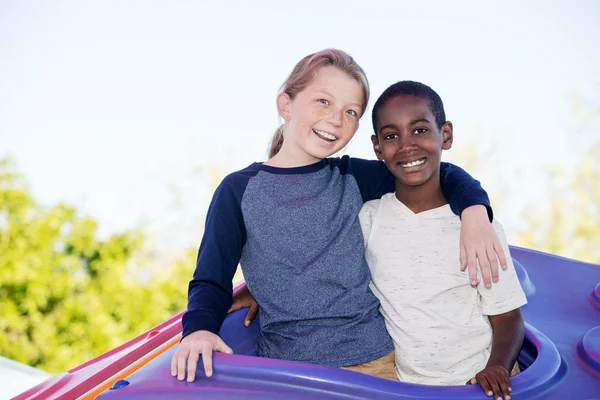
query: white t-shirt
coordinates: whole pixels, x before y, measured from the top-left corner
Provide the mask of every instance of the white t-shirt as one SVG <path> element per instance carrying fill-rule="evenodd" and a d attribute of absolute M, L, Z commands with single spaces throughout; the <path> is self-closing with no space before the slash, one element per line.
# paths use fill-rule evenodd
<path fill-rule="evenodd" d="M 524 305 L 527 301 L 513 266 L 504 232 L 500 224 L 494 221 L 493 225 L 507 257 L 508 269 L 499 273 L 499 282 L 486 289 L 482 282 L 475 288 L 471 288 L 467 271 L 461 272 L 459 257 L 460 219 L 451 210 L 449 205 L 415 214 L 391 193 L 378 200 L 367 202 L 359 214 L 365 242 L 366 256 L 372 275 L 371 288 L 380 301 L 387 328 L 395 344 L 396 368 L 400 381 L 433 385 L 462 385 L 485 367 L 491 352 L 492 330 L 487 316 L 505 313 Z"/>

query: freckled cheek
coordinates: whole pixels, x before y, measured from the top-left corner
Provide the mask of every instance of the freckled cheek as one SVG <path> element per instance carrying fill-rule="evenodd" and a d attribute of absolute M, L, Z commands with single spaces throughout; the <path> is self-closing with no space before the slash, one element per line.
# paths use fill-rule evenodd
<path fill-rule="evenodd" d="M 356 131 L 358 127 L 358 121 L 347 118 L 344 122 L 344 129 L 347 133 L 352 134 L 354 134 Z"/>
<path fill-rule="evenodd" d="M 324 119 L 327 115 L 327 114 L 326 110 L 317 108 L 312 110 L 311 110 L 310 114 L 312 119 L 319 120 Z"/>

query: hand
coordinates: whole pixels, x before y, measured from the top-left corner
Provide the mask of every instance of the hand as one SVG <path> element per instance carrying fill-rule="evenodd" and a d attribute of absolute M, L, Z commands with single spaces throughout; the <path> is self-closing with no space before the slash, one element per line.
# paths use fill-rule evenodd
<path fill-rule="evenodd" d="M 211 332 L 203 330 L 194 332 L 185 337 L 181 342 L 172 359 L 171 366 L 171 372 L 172 376 L 177 376 L 177 380 L 184 380 L 186 375 L 186 361 L 187 363 L 187 381 L 193 383 L 200 354 L 202 355 L 206 378 L 212 376 L 212 352 L 216 351 L 228 354 L 233 354 L 231 348 L 226 345 L 219 336 Z"/>
<path fill-rule="evenodd" d="M 478 285 L 477 272 L 477 265 L 478 261 L 485 287 L 490 288 L 492 282 L 498 282 L 498 259 L 504 271 L 507 267 L 505 255 L 495 231 L 489 220 L 486 208 L 481 205 L 478 205 L 469 207 L 463 211 L 461 216 L 460 255 L 461 271 L 463 271 L 468 267 L 470 283 L 474 287 Z"/>
<path fill-rule="evenodd" d="M 475 375 L 476 376 L 466 383 L 469 384 L 479 384 L 488 397 L 493 395 L 497 400 L 511 400 L 510 393 L 512 390 L 508 371 L 504 368 L 500 366 L 492 366 L 486 368 Z"/>
<path fill-rule="evenodd" d="M 228 313 L 239 310 L 242 308 L 250 307 L 246 315 L 244 324 L 247 328 L 255 318 L 258 312 L 259 308 L 257 302 L 251 294 L 246 284 L 245 285 L 235 292 L 233 296 L 233 301 L 232 305 L 228 311 Z"/>

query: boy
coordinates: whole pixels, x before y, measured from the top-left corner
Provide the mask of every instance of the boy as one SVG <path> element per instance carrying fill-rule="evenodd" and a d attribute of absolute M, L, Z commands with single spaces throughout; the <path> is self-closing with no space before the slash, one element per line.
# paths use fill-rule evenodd
<path fill-rule="evenodd" d="M 436 385 L 479 384 L 488 396 L 509 398 L 510 386 L 509 373 L 513 368 L 525 334 L 519 307 L 527 303 L 510 258 L 508 269 L 498 283 L 488 290 L 482 284 L 472 289 L 467 275 L 458 268 L 459 252 L 460 219 L 452 212 L 443 195 L 440 180 L 441 151 L 450 149 L 453 138 L 452 122 L 446 121 L 441 98 L 429 87 L 418 82 L 404 81 L 390 86 L 379 98 L 373 108 L 373 124 L 375 132 L 371 139 L 378 159 L 383 160 L 396 179 L 396 192 L 365 204 L 359 216 L 365 241 L 366 258 L 372 273 L 372 289 L 380 301 L 387 328 L 395 344 L 397 373 L 400 381 Z M 505 253 L 510 253 L 502 227 L 494 220 L 494 225 Z"/>

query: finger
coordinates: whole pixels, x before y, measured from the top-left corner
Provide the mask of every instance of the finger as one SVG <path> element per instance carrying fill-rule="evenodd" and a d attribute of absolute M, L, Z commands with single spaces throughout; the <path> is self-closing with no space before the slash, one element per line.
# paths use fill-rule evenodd
<path fill-rule="evenodd" d="M 180 351 L 178 356 L 177 359 L 177 379 L 179 380 L 183 380 L 185 379 L 186 367 L 186 361 L 189 354 L 189 349 L 185 349 L 181 351 Z"/>
<path fill-rule="evenodd" d="M 188 357 L 187 364 L 188 368 L 187 375 L 187 381 L 189 382 L 193 382 L 195 378 L 198 363 L 199 359 L 199 355 L 198 351 L 191 351 Z"/>
<path fill-rule="evenodd" d="M 507 259 L 501 244 L 498 239 L 497 237 L 494 241 L 494 249 L 496 253 L 499 260 L 501 266 L 503 270 L 507 270 Z"/>
<path fill-rule="evenodd" d="M 204 365 L 204 369 L 206 377 L 211 377 L 213 372 L 212 363 L 212 349 L 211 347 L 208 343 L 203 349 L 202 353 L 202 357 Z"/>
<path fill-rule="evenodd" d="M 505 399 L 511 400 L 510 399 L 510 394 L 512 391 L 512 386 L 508 372 L 505 374 L 503 374 L 504 387 L 502 389 L 505 395 Z"/>
<path fill-rule="evenodd" d="M 493 375 L 488 378 L 488 383 L 489 381 L 495 399 L 498 400 L 503 400 L 502 391 L 500 387 L 499 381 L 497 375 Z"/>
<path fill-rule="evenodd" d="M 464 246 L 461 241 L 460 246 L 460 257 L 459 255 L 460 263 L 460 270 L 464 272 L 467 267 L 467 262 L 466 251 Z"/>
<path fill-rule="evenodd" d="M 483 248 L 478 249 L 477 256 L 477 260 L 478 260 L 482 278 L 486 288 L 491 288 L 491 282 L 490 265 L 487 254 L 484 247 Z"/>
<path fill-rule="evenodd" d="M 232 349 L 223 342 L 222 339 L 219 338 L 216 342 L 214 346 L 214 351 L 216 351 L 227 354 L 233 354 L 233 353 Z"/>
<path fill-rule="evenodd" d="M 473 287 L 477 286 L 478 282 L 477 271 L 477 262 L 475 252 L 471 253 L 467 252 L 467 262 L 470 282 Z"/>
<path fill-rule="evenodd" d="M 481 375 L 477 375 L 477 382 L 483 390 L 487 396 L 492 396 L 493 392 L 489 383 L 485 376 Z"/>
<path fill-rule="evenodd" d="M 234 311 L 240 310 L 242 307 L 241 303 L 237 302 L 233 302 L 227 313 L 230 313 Z"/>
<path fill-rule="evenodd" d="M 249 326 L 255 318 L 258 312 L 258 305 L 256 304 L 252 304 L 249 309 L 246 316 L 245 322 L 245 326 Z"/>
<path fill-rule="evenodd" d="M 470 379 L 466 384 L 467 385 L 472 385 L 477 383 L 476 377 L 475 379 L 474 377 Z"/>
<path fill-rule="evenodd" d="M 505 400 L 511 400 L 509 386 L 510 385 L 505 374 L 500 375 L 502 376 L 497 377 L 498 385 L 499 385 L 501 394 Z"/>
<path fill-rule="evenodd" d="M 171 363 L 171 374 L 173 377 L 177 375 L 177 360 L 180 347 L 178 347 L 172 358 Z"/>
<path fill-rule="evenodd" d="M 499 278 L 498 269 L 498 260 L 493 244 L 491 244 L 486 250 L 486 252 L 488 257 L 488 261 L 490 265 L 492 280 L 495 283 L 497 283 Z"/>

